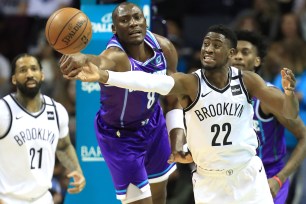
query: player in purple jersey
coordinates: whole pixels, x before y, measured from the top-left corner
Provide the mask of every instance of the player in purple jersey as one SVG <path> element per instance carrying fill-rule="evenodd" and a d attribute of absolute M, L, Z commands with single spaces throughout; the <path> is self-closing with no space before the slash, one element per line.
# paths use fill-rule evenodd
<path fill-rule="evenodd" d="M 100 84 L 101 90 L 101 106 L 96 116 L 95 127 L 97 139 L 104 158 L 110 170 L 118 199 L 123 203 L 143 204 L 166 204 L 166 186 L 168 177 L 175 169 L 177 165 L 167 163 L 170 156 L 184 156 L 183 143 L 185 139 L 182 110 L 176 97 L 167 97 L 162 110 L 159 100 L 159 94 L 153 92 L 149 93 L 113 87 L 108 85 Z M 62 73 L 67 73 L 66 67 L 73 72 L 78 72 L 77 68 L 90 63 L 94 64 L 100 68 L 121 72 L 128 71 L 142 71 L 156 75 L 164 75 L 176 72 L 177 60 L 177 53 L 172 43 L 166 38 L 153 33 L 147 30 L 146 20 L 140 8 L 132 3 L 125 2 L 118 5 L 114 10 L 112 14 L 113 25 L 112 30 L 114 34 L 108 43 L 106 49 L 98 56 L 80 54 L 72 56 L 63 56 L 60 61 Z M 177 137 L 176 143 L 170 144 L 173 148 L 172 155 L 169 142 L 168 131 L 171 137 Z M 166 121 L 162 112 L 167 112 Z"/>
<path fill-rule="evenodd" d="M 269 109 L 266 105 L 256 98 L 253 98 L 253 104 L 254 112 L 253 125 L 261 144 L 257 150 L 258 156 L 262 159 L 267 175 L 271 192 L 274 198 L 274 203 L 279 204 L 284 204 L 288 195 L 289 185 L 288 177 L 296 170 L 303 160 L 305 154 L 306 144 L 306 130 L 304 125 L 300 118 L 293 120 L 286 119 L 279 113 Z M 255 72 L 258 72 L 265 56 L 266 50 L 266 46 L 262 37 L 255 33 L 247 31 L 237 31 L 237 37 L 238 41 L 236 54 L 232 57 L 231 61 L 232 65 L 243 70 L 247 70 Z M 284 128 L 286 127 L 294 134 L 298 141 L 298 143 L 291 157 L 285 165 L 284 159 L 286 154 L 286 145 L 284 135 Z M 268 87 L 273 85 L 267 82 Z M 280 92 L 276 88 L 275 92 Z"/>

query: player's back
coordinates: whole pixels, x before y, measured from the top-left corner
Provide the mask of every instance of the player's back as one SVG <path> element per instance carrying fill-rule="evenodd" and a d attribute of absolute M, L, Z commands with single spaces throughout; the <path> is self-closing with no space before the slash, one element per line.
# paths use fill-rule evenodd
<path fill-rule="evenodd" d="M 157 109 L 160 109 L 159 100 L 159 94 L 151 92 L 148 93 L 144 92 L 125 89 L 115 87 L 102 84 L 100 84 L 101 90 L 101 95 L 100 99 L 101 105 L 99 112 L 100 118 L 107 124 L 117 128 L 136 128 L 145 125 L 148 121 L 153 112 Z M 154 35 L 148 30 L 144 42 L 154 51 L 154 56 L 144 62 L 137 61 L 129 56 L 129 60 L 131 65 L 130 70 L 133 71 L 142 71 L 154 74 L 166 74 L 166 70 L 167 64 L 161 48 Z M 114 35 L 108 43 L 106 48 L 112 47 L 116 47 L 124 51 L 125 51 L 121 45 L 116 35 Z"/>
<path fill-rule="evenodd" d="M 260 102 L 257 98 L 253 98 L 253 106 L 254 110 L 253 125 L 257 135 L 260 141 L 260 145 L 257 150 L 258 156 L 262 159 L 268 178 L 270 178 L 277 174 L 284 166 L 284 160 L 286 152 L 286 146 L 284 134 L 284 127 L 277 119 L 274 115 L 270 114 L 268 115 L 264 114 L 260 107 Z M 267 83 L 268 86 L 273 86 L 271 83 Z"/>

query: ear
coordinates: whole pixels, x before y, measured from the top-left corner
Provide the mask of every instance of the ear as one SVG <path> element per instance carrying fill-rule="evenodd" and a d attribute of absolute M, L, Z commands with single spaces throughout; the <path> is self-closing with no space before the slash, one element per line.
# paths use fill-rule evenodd
<path fill-rule="evenodd" d="M 259 67 L 261 64 L 261 58 L 260 57 L 256 57 L 254 65 L 255 67 Z"/>
<path fill-rule="evenodd" d="M 114 24 L 112 24 L 112 33 L 115 34 L 116 34 L 116 30 Z"/>
<path fill-rule="evenodd" d="M 42 72 L 41 80 L 44 81 L 45 77 L 44 72 Z"/>
<path fill-rule="evenodd" d="M 235 55 L 236 51 L 236 49 L 235 48 L 231 48 L 230 51 L 230 55 L 229 55 L 231 58 Z"/>
<path fill-rule="evenodd" d="M 14 74 L 11 79 L 12 84 L 15 85 L 16 85 L 16 78 Z"/>

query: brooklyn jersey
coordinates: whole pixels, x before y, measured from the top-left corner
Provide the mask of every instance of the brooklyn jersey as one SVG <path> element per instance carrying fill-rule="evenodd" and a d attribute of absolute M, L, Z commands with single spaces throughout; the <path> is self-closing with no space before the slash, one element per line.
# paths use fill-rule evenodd
<path fill-rule="evenodd" d="M 262 159 L 268 178 L 270 178 L 277 174 L 285 165 L 284 160 L 286 153 L 286 146 L 284 134 L 284 126 L 272 115 L 265 115 L 260 108 L 260 102 L 257 98 L 253 98 L 254 115 L 253 122 L 254 128 L 258 137 L 260 141 L 260 145 L 257 150 L 258 156 Z M 271 83 L 267 83 L 268 86 L 273 86 Z"/>
<path fill-rule="evenodd" d="M 197 70 L 194 74 L 198 77 L 199 83 L 197 96 L 195 100 L 189 107 L 185 108 L 185 114 L 187 133 L 187 143 L 195 162 L 199 168 L 210 170 L 223 170 L 229 167 L 237 167 L 251 159 L 256 153 L 256 149 L 258 146 L 258 141 L 252 125 L 253 111 L 251 100 L 243 83 L 241 71 L 233 67 L 229 67 L 229 83 L 222 89 L 217 88 L 210 84 L 204 75 L 202 70 Z"/>
<path fill-rule="evenodd" d="M 67 112 L 62 105 L 43 95 L 41 96 L 43 102 L 41 110 L 36 113 L 29 112 L 19 104 L 14 95 L 6 95 L 0 102 L 1 118 L 0 133 L 0 197 L 5 196 L 23 200 L 29 200 L 37 198 L 46 193 L 51 186 L 51 181 L 53 174 L 55 159 L 55 153 L 59 138 L 62 138 L 68 135 L 68 116 Z M 3 122 L 4 118 L 7 122 Z"/>
<path fill-rule="evenodd" d="M 109 86 L 104 84 L 100 84 L 101 90 L 101 95 L 100 99 L 101 105 L 99 113 L 102 120 L 107 124 L 117 128 L 136 128 L 145 125 L 155 109 L 159 104 L 158 100 L 159 96 L 157 93 L 151 92 L 148 93 L 144 92 L 125 89 Z M 151 47 L 154 53 L 153 57 L 143 62 L 138 61 L 130 57 L 129 58 L 131 66 L 131 71 L 142 71 L 154 74 L 166 74 L 166 66 L 167 68 L 166 60 L 160 46 L 155 37 L 150 31 L 147 31 L 144 41 L 147 45 Z M 125 52 L 116 35 L 114 35 L 107 44 L 107 48 L 116 47 Z"/>

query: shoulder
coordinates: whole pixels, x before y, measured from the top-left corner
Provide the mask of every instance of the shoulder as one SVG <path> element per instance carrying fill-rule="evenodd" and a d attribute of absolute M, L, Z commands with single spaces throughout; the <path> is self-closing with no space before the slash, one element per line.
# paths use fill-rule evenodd
<path fill-rule="evenodd" d="M 115 63 L 115 70 L 112 71 L 125 71 L 129 70 L 130 66 L 130 64 L 129 59 L 127 55 L 124 51 L 117 47 L 111 47 L 103 51 L 100 55 Z"/>
<path fill-rule="evenodd" d="M 172 42 L 168 39 L 160 35 L 153 33 L 153 34 L 163 50 L 164 51 L 168 51 L 168 50 L 170 51 L 171 49 L 175 49 L 175 48 Z"/>
<path fill-rule="evenodd" d="M 58 114 L 59 119 L 61 119 L 63 117 L 68 117 L 68 113 L 66 108 L 60 103 L 56 101 L 53 99 L 52 99 L 54 102 L 55 107 Z"/>

